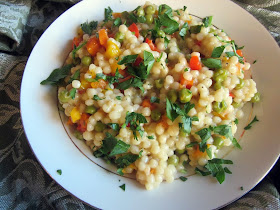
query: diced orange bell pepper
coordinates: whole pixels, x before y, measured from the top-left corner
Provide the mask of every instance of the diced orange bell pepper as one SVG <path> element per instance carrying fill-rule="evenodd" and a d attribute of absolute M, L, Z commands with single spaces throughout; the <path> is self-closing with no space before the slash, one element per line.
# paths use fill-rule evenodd
<path fill-rule="evenodd" d="M 93 37 L 89 39 L 86 45 L 87 51 L 93 56 L 95 56 L 98 51 L 99 51 L 100 47 L 99 40 L 95 37 Z"/>
<path fill-rule="evenodd" d="M 107 84 L 107 82 L 105 80 L 101 79 L 96 82 L 92 82 L 90 83 L 92 88 L 98 88 L 105 89 L 105 88 Z"/>
<path fill-rule="evenodd" d="M 193 70 L 200 70 L 202 66 L 201 67 L 201 63 L 200 60 L 198 56 L 192 56 L 190 60 L 190 68 Z"/>
<path fill-rule="evenodd" d="M 102 46 L 106 47 L 107 43 L 107 41 L 109 38 L 106 30 L 104 29 L 100 29 L 99 32 L 99 41 Z"/>
<path fill-rule="evenodd" d="M 73 49 L 78 46 L 79 46 L 79 45 L 82 40 L 82 38 L 80 37 L 74 37 L 74 38 L 72 42 L 72 49 Z"/>
<path fill-rule="evenodd" d="M 190 89 L 193 85 L 193 80 L 186 80 L 183 76 L 183 74 L 181 74 L 180 79 L 180 84 L 188 89 Z"/>
<path fill-rule="evenodd" d="M 77 130 L 81 132 L 85 132 L 87 129 L 87 124 L 89 116 L 88 114 L 84 113 L 81 115 L 81 117 L 77 124 L 78 124 L 77 129 Z"/>

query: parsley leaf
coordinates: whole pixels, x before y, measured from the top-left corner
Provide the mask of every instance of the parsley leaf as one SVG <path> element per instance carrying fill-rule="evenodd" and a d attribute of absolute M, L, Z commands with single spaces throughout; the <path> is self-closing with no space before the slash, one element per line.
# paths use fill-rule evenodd
<path fill-rule="evenodd" d="M 208 58 L 202 58 L 201 60 L 203 64 L 207 67 L 211 69 L 221 69 L 222 67 L 222 63 L 220 59 Z"/>
<path fill-rule="evenodd" d="M 151 103 L 160 103 L 160 99 L 156 97 L 152 96 L 150 100 Z"/>
<path fill-rule="evenodd" d="M 190 29 L 190 33 L 196 34 L 200 33 L 202 26 L 203 25 L 194 25 L 196 26 L 191 26 Z"/>
<path fill-rule="evenodd" d="M 81 25 L 81 29 L 82 29 L 84 33 L 91 35 L 92 31 L 96 29 L 98 24 L 98 21 L 90 21 L 92 22 L 87 23 L 89 22 L 86 22 L 82 24 Z"/>
<path fill-rule="evenodd" d="M 254 60 L 252 64 L 255 64 L 257 61 L 258 60 Z"/>
<path fill-rule="evenodd" d="M 104 12 L 105 18 L 104 22 L 109 22 L 107 21 L 112 20 L 112 16 L 113 10 L 109 7 L 104 9 L 106 10 Z"/>
<path fill-rule="evenodd" d="M 251 122 L 243 129 L 248 130 L 252 127 L 252 124 L 259 121 L 257 118 L 257 116 L 255 116 Z"/>
<path fill-rule="evenodd" d="M 85 46 L 87 42 L 86 41 L 84 42 L 78 46 L 75 46 L 74 44 L 74 48 L 72 52 L 72 58 L 74 61 L 76 54 L 76 52 L 84 46 Z"/>
<path fill-rule="evenodd" d="M 179 179 L 184 182 L 189 178 L 183 177 L 185 176 L 180 176 Z"/>
<path fill-rule="evenodd" d="M 161 14 L 165 13 L 166 14 L 171 14 L 172 16 L 172 8 L 165 4 L 163 4 L 159 6 L 158 13 Z"/>
<path fill-rule="evenodd" d="M 212 152 L 211 148 L 206 148 L 206 152 L 209 158 L 212 159 Z"/>
<path fill-rule="evenodd" d="M 124 168 L 135 162 L 139 157 L 139 155 L 133 154 L 126 154 L 122 156 L 117 159 L 116 160 L 115 162 L 118 168 Z"/>
<path fill-rule="evenodd" d="M 125 184 L 124 184 L 120 186 L 119 186 L 124 192 L 125 190 Z"/>
<path fill-rule="evenodd" d="M 167 37 L 164 37 L 164 44 L 165 48 L 167 48 L 170 41 Z"/>
<path fill-rule="evenodd" d="M 78 80 L 80 76 L 80 70 L 77 70 L 70 79 L 69 78 L 68 84 L 72 83 L 73 80 Z"/>
<path fill-rule="evenodd" d="M 113 23 L 114 26 L 120 26 L 122 23 L 121 18 L 119 17 L 115 19 Z"/>
<path fill-rule="evenodd" d="M 186 148 L 189 148 L 194 146 L 198 144 L 198 142 L 193 142 L 189 143 L 187 146 L 186 144 Z"/>
<path fill-rule="evenodd" d="M 234 120 L 235 125 L 236 123 L 236 126 L 239 122 L 237 118 Z"/>
<path fill-rule="evenodd" d="M 154 136 L 147 136 L 149 140 L 150 139 L 154 139 Z"/>
<path fill-rule="evenodd" d="M 183 8 L 183 10 L 184 12 L 187 8 L 185 5 Z"/>
<path fill-rule="evenodd" d="M 165 28 L 163 28 L 163 31 L 168 34 L 172 34 L 177 31 L 179 30 L 179 23 L 172 18 L 171 15 L 172 14 L 165 13 L 162 15 L 157 16 L 159 17 L 160 24 L 163 26 L 165 26 Z"/>
<path fill-rule="evenodd" d="M 57 172 L 59 175 L 62 175 L 62 170 L 60 169 L 58 169 Z"/>
<path fill-rule="evenodd" d="M 73 67 L 72 64 L 69 64 L 62 67 L 63 68 L 53 70 L 53 71 L 49 76 L 47 79 L 44 80 L 39 84 L 44 85 L 58 85 L 62 78 L 63 79 L 69 74 L 72 67 Z"/>
<path fill-rule="evenodd" d="M 107 125 L 115 131 L 119 131 L 120 129 L 120 127 L 118 123 L 108 123 Z"/>
<path fill-rule="evenodd" d="M 200 170 L 200 169 L 196 167 L 195 170 L 196 173 L 202 175 L 203 176 L 207 176 L 211 174 L 211 172 L 209 171 L 205 171 L 207 172 Z"/>
<path fill-rule="evenodd" d="M 76 92 L 76 88 L 72 88 L 69 93 L 69 95 L 73 100 L 75 98 Z"/>
<path fill-rule="evenodd" d="M 121 61 L 118 62 L 119 65 L 125 64 L 125 63 L 129 64 L 130 63 L 134 63 L 136 59 L 138 56 L 138 54 L 134 54 L 136 55 L 128 55 L 123 57 Z"/>
<path fill-rule="evenodd" d="M 226 166 L 224 169 L 225 173 L 232 174 L 232 173 Z"/>
<path fill-rule="evenodd" d="M 159 56 L 156 60 L 156 62 L 160 62 L 161 59 L 163 55 L 163 52 L 161 52 L 160 57 Z"/>
<path fill-rule="evenodd" d="M 121 97 L 122 96 L 116 96 L 117 101 L 118 100 L 122 100 Z"/>
<path fill-rule="evenodd" d="M 136 131 L 137 132 L 138 132 L 142 138 L 144 131 L 141 129 L 140 124 L 143 123 L 147 123 L 147 121 L 145 117 L 141 114 L 133 112 L 127 112 L 126 115 L 125 120 L 125 124 L 126 126 L 130 125 L 130 128 L 133 132 L 134 137 L 137 141 L 138 140 Z"/>
<path fill-rule="evenodd" d="M 118 140 L 116 145 L 114 147 L 112 151 L 110 152 L 109 157 L 111 157 L 117 155 L 122 154 L 127 152 L 130 146 L 131 145 L 127 144 L 124 142 L 120 140 Z"/>
<path fill-rule="evenodd" d="M 189 28 L 187 21 L 186 24 L 185 22 L 181 28 L 180 32 L 179 33 L 180 36 L 184 39 L 184 38 L 187 33 L 187 31 Z"/>
<path fill-rule="evenodd" d="M 177 104 L 173 104 L 167 97 L 166 99 L 166 110 L 167 116 L 170 120 L 174 121 L 179 115 L 176 111 L 177 108 L 179 108 Z"/>
<path fill-rule="evenodd" d="M 206 145 L 207 140 L 211 137 L 211 132 L 209 128 L 204 128 L 202 129 L 195 133 L 200 136 L 201 140 L 200 144 L 199 142 L 199 147 L 200 151 L 204 152 L 207 148 L 207 143 Z"/>
<path fill-rule="evenodd" d="M 216 47 L 213 49 L 211 57 L 214 58 L 219 58 L 222 54 L 225 48 L 225 46 L 218 46 L 220 47 Z"/>
<path fill-rule="evenodd" d="M 118 84 L 117 87 L 117 88 L 121 90 L 125 90 L 129 88 L 130 87 L 137 87 L 141 89 L 142 91 L 143 92 L 144 92 L 143 83 L 139 78 L 132 78 L 130 79 L 125 81 Z"/>
<path fill-rule="evenodd" d="M 117 171 L 118 174 L 122 176 L 125 174 L 122 172 L 123 168 L 118 168 Z"/>
<path fill-rule="evenodd" d="M 209 16 L 207 17 L 206 17 L 202 20 L 204 27 L 208 27 L 211 26 L 213 16 Z"/>
<path fill-rule="evenodd" d="M 98 95 L 94 95 L 93 98 L 93 100 L 99 101 L 97 100 L 103 100 L 105 98 L 101 99 Z"/>
<path fill-rule="evenodd" d="M 151 68 L 152 68 L 155 61 L 155 60 L 152 53 L 147 51 L 144 51 L 144 64 L 147 68 L 147 75 L 149 75 Z"/>

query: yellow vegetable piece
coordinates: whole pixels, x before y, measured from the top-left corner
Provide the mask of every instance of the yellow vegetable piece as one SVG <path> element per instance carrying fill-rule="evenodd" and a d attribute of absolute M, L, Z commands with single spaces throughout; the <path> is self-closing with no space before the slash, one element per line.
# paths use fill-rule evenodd
<path fill-rule="evenodd" d="M 77 107 L 74 107 L 71 112 L 70 115 L 73 123 L 76 123 L 81 117 L 81 115 Z"/>
<path fill-rule="evenodd" d="M 84 74 L 81 74 L 81 79 L 80 80 L 81 84 L 80 88 L 82 89 L 86 89 L 90 87 L 90 82 L 89 82 L 84 78 Z"/>
<path fill-rule="evenodd" d="M 78 36 L 81 36 L 79 37 L 83 36 L 83 31 L 81 27 L 79 27 L 77 31 Z"/>
<path fill-rule="evenodd" d="M 114 58 L 118 56 L 119 56 L 120 52 L 120 50 L 118 46 L 113 42 L 112 41 L 108 41 L 107 44 L 107 48 L 105 54 L 106 57 L 110 58 Z"/>
<path fill-rule="evenodd" d="M 117 61 L 112 64 L 111 65 L 111 73 L 114 74 L 115 74 L 117 68 L 120 69 L 121 69 L 122 66 L 117 64 L 118 61 Z"/>

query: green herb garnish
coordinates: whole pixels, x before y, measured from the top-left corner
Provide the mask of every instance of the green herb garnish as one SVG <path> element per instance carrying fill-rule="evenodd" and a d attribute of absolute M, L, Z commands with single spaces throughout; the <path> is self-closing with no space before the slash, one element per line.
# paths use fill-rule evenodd
<path fill-rule="evenodd" d="M 185 176 L 180 176 L 179 179 L 184 182 L 187 181 L 188 178 L 184 177 Z"/>
<path fill-rule="evenodd" d="M 81 28 L 85 34 L 87 34 L 91 35 L 92 31 L 96 29 L 98 24 L 98 21 L 90 21 L 92 22 L 87 23 L 89 22 L 86 22 L 82 24 L 81 23 Z"/>
<path fill-rule="evenodd" d="M 124 192 L 125 190 L 125 184 L 124 184 L 120 186 L 119 186 Z"/>
<path fill-rule="evenodd" d="M 105 18 L 104 22 L 109 22 L 107 21 L 112 20 L 112 16 L 113 10 L 109 7 L 104 9 L 106 10 L 104 12 Z"/>
<path fill-rule="evenodd" d="M 156 97 L 152 96 L 150 100 L 151 103 L 160 103 L 160 99 Z"/>
<path fill-rule="evenodd" d="M 258 117 L 256 115 L 253 119 L 244 129 L 247 130 L 251 129 L 253 123 L 260 121 L 256 118 Z"/>
<path fill-rule="evenodd" d="M 97 100 L 103 100 L 105 98 L 101 99 L 98 95 L 94 95 L 93 98 L 93 100 L 99 101 Z"/>
<path fill-rule="evenodd" d="M 75 98 L 76 92 L 76 88 L 72 88 L 69 93 L 69 95 L 73 100 Z"/>
<path fill-rule="evenodd" d="M 116 96 L 117 101 L 118 100 L 122 100 L 121 97 L 122 96 Z"/>
<path fill-rule="evenodd" d="M 64 79 L 69 74 L 72 67 L 73 67 L 72 64 L 69 64 L 62 67 L 63 68 L 53 70 L 53 71 L 49 76 L 47 79 L 44 80 L 39 84 L 44 85 L 58 85 L 62 79 Z"/>
<path fill-rule="evenodd" d="M 208 58 L 202 58 L 201 60 L 204 65 L 211 69 L 221 69 L 222 67 L 222 63 L 220 59 Z"/>
<path fill-rule="evenodd" d="M 149 140 L 150 139 L 154 139 L 154 136 L 147 136 Z"/>
<path fill-rule="evenodd" d="M 206 17 L 202 20 L 204 27 L 208 27 L 211 26 L 213 16 L 209 16 L 207 17 Z"/>
<path fill-rule="evenodd" d="M 122 24 L 121 17 L 120 19 L 119 17 L 115 19 L 113 23 L 114 26 L 120 26 Z"/>
<path fill-rule="evenodd" d="M 60 169 L 58 169 L 57 172 L 59 175 L 62 175 L 62 170 Z"/>
<path fill-rule="evenodd" d="M 122 126 L 129 126 L 133 133 L 135 139 L 138 140 L 137 136 L 137 132 L 139 133 L 141 137 L 143 136 L 144 132 L 141 128 L 140 124 L 145 123 L 147 123 L 147 121 L 145 117 L 141 114 L 133 112 L 127 112 L 126 115 L 125 120 L 125 124 Z"/>
<path fill-rule="evenodd" d="M 180 32 L 179 33 L 180 36 L 184 39 L 184 38 L 187 33 L 187 31 L 189 28 L 187 21 L 186 24 L 185 22 L 181 28 Z"/>
<path fill-rule="evenodd" d="M 219 58 L 222 54 L 225 48 L 225 46 L 218 46 L 220 47 L 215 47 L 213 50 L 211 57 L 214 58 Z"/>
<path fill-rule="evenodd" d="M 68 84 L 72 83 L 73 80 L 78 80 L 80 76 L 80 70 L 77 70 L 70 79 L 69 78 Z"/>

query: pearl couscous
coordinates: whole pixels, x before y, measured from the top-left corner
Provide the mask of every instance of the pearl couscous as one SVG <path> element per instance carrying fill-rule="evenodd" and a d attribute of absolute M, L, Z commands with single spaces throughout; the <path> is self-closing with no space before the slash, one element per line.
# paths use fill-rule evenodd
<path fill-rule="evenodd" d="M 82 24 L 73 40 L 72 49 L 63 68 L 54 71 L 42 84 L 59 84 L 58 98 L 65 115 L 69 117 L 68 124 L 75 128 L 75 136 L 85 142 L 93 152 L 95 157 L 100 157 L 116 165 L 118 174 L 134 173 L 137 180 L 149 190 L 158 187 L 162 181 L 173 182 L 177 173 L 185 174 L 186 170 L 186 164 L 196 168 L 196 172 L 205 175 L 212 174 L 222 184 L 224 173 L 231 173 L 227 167 L 223 168 L 221 164 L 232 164 L 231 160 L 226 160 L 215 158 L 220 149 L 233 145 L 239 148 L 241 147 L 233 136 L 236 132 L 238 119 L 242 118 L 244 114 L 241 109 L 246 102 L 259 102 L 259 94 L 253 79 L 245 78 L 245 72 L 250 69 L 250 64 L 245 59 L 242 53 L 242 49 L 222 30 L 215 28 L 211 23 L 213 17 L 206 17 L 200 20 L 191 16 L 186 7 L 175 10 L 166 5 L 157 6 L 148 2 L 130 12 L 114 13 L 109 6 L 105 11 L 105 20 L 99 23 L 93 21 Z M 213 163 L 218 169 L 213 169 Z"/>

